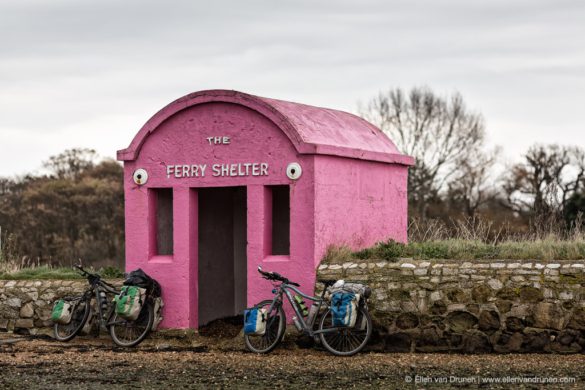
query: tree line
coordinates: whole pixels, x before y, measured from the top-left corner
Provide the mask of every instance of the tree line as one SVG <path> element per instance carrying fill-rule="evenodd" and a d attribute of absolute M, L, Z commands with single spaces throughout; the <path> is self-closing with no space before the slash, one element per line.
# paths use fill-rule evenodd
<path fill-rule="evenodd" d="M 408 182 L 409 212 L 411 219 L 423 224 L 437 220 L 454 229 L 464 221 L 468 224 L 486 223 L 495 227 L 492 232 L 506 232 L 505 236 L 530 233 L 541 235 L 551 233 L 566 236 L 576 229 L 582 229 L 585 209 L 585 150 L 578 145 L 536 144 L 530 147 L 514 165 L 501 166 L 502 148 L 487 149 L 485 123 L 481 114 L 468 109 L 460 93 L 456 93 L 443 98 L 424 86 L 409 90 L 395 89 L 380 93 L 360 108 L 361 115 L 382 129 L 395 143 L 401 151 L 416 158 L 416 164 L 410 169 Z"/>
<path fill-rule="evenodd" d="M 87 149 L 71 149 L 51 158 L 42 165 L 46 174 L 25 176 L 18 178 L 0 178 L 0 226 L 2 230 L 1 260 L 9 261 L 21 266 L 36 264 L 69 265 L 80 260 L 96 266 L 122 266 L 124 258 L 124 202 L 122 166 L 116 161 L 110 159 L 98 161 L 95 151 Z"/>
<path fill-rule="evenodd" d="M 463 226 L 472 233 L 469 238 L 477 238 L 474 232 L 483 229 L 481 239 L 506 239 L 512 236 L 542 236 L 552 233 L 567 239 L 575 229 L 583 230 L 585 206 L 585 150 L 580 146 L 535 144 L 512 166 L 501 166 L 501 148 L 487 149 L 485 122 L 481 114 L 468 109 L 461 95 L 440 96 L 427 88 L 414 88 L 409 91 L 394 89 L 380 93 L 360 108 L 360 114 L 383 130 L 395 143 L 401 151 L 414 157 L 416 162 L 409 172 L 408 184 L 410 236 L 414 240 L 456 236 Z M 122 266 L 124 258 L 124 202 L 122 165 L 112 159 L 98 160 L 95 151 L 88 149 L 72 149 L 52 157 L 42 165 L 45 173 L 15 178 L 0 178 L 0 213 L 1 243 L 0 260 L 15 262 L 24 265 L 45 263 L 68 265 L 81 259 L 96 266 L 113 265 Z"/>

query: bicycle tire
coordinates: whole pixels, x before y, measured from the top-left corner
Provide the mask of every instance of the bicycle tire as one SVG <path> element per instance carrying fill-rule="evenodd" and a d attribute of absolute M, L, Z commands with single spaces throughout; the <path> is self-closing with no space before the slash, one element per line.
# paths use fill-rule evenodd
<path fill-rule="evenodd" d="M 154 305 L 151 299 L 148 299 L 137 319 L 134 321 L 127 321 L 118 316 L 114 309 L 108 322 L 108 326 L 110 335 L 115 344 L 122 347 L 134 347 L 141 343 L 148 335 L 152 328 L 154 321 Z"/>
<path fill-rule="evenodd" d="M 75 304 L 72 314 L 71 321 L 67 324 L 61 324 L 55 323 L 53 331 L 55 339 L 62 342 L 66 342 L 72 340 L 84 327 L 89 317 L 91 310 L 91 299 L 85 299 L 82 297 L 76 297 L 70 300 L 75 300 L 79 299 L 79 303 Z M 66 336 L 62 336 L 61 332 L 66 332 Z M 82 304 L 84 308 L 80 308 Z"/>
<path fill-rule="evenodd" d="M 270 353 L 281 342 L 284 336 L 286 325 L 286 317 L 281 304 L 277 308 L 273 308 L 273 311 L 277 316 L 269 316 L 267 320 L 268 324 L 264 335 L 244 335 L 245 343 L 248 350 L 257 353 Z M 261 308 L 272 304 L 272 300 L 266 300 L 257 304 L 256 307 Z M 270 322 L 271 318 L 276 319 L 276 322 Z"/>
<path fill-rule="evenodd" d="M 319 333 L 319 337 L 322 345 L 331 353 L 338 356 L 351 356 L 357 353 L 363 349 L 369 340 L 371 336 L 373 326 L 371 317 L 368 312 L 363 307 L 359 307 L 358 322 L 360 319 L 360 315 L 365 317 L 366 321 L 366 327 L 365 334 L 362 333 L 365 331 L 354 328 L 340 328 L 338 332 Z M 333 318 L 330 314 L 331 309 L 328 309 L 321 318 L 319 329 L 320 330 L 326 329 L 325 324 L 327 320 Z M 363 336 L 361 342 L 357 336 L 359 334 Z"/>

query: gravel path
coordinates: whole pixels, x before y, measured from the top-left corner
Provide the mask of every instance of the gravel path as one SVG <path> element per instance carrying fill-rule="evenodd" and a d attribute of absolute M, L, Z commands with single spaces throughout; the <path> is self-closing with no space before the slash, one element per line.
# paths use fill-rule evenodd
<path fill-rule="evenodd" d="M 109 339 L 79 338 L 67 344 L 46 340 L 25 340 L 14 343 L 5 341 L 16 337 L 8 335 L 0 335 L 0 389 L 127 388 L 131 387 L 172 389 L 177 388 L 316 388 L 383 388 L 388 389 L 451 388 L 509 388 L 528 389 L 585 388 L 584 355 L 460 355 L 430 354 L 391 354 L 367 353 L 348 358 L 338 358 L 317 349 L 280 348 L 268 355 L 257 355 L 240 351 L 221 351 L 199 345 L 172 345 L 166 340 L 150 340 L 134 350 L 124 350 L 113 347 Z M 482 382 L 495 380 L 508 381 L 497 385 Z M 540 384 L 536 381 L 549 381 L 554 383 Z M 521 384 L 521 380 L 533 382 Z"/>

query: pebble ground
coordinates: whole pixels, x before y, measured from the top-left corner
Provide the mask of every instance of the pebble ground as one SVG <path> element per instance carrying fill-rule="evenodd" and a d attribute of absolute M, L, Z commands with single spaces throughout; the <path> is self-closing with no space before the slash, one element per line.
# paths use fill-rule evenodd
<path fill-rule="evenodd" d="M 118 389 L 125 388 L 166 389 L 189 388 L 199 389 L 294 388 L 332 389 L 353 388 L 410 389 L 474 388 L 489 389 L 530 389 L 585 388 L 585 355 L 567 355 L 528 354 L 518 355 L 399 354 L 365 353 L 348 358 L 340 358 L 314 348 L 303 349 L 286 343 L 269 355 L 258 355 L 245 352 L 236 344 L 214 348 L 193 341 L 178 343 L 162 339 L 149 339 L 135 349 L 122 349 L 115 347 L 109 339 L 88 337 L 78 338 L 68 343 L 61 343 L 46 339 L 32 339 L 5 334 L 0 337 L 0 389 L 92 389 L 99 388 Z M 487 382 L 500 380 L 500 384 Z"/>

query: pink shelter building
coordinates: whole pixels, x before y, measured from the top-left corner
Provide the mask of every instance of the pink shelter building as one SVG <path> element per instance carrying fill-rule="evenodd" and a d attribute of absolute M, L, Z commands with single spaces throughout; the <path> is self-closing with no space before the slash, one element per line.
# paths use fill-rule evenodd
<path fill-rule="evenodd" d="M 129 147 L 118 152 L 118 159 L 124 162 L 126 221 L 126 270 L 141 268 L 161 283 L 165 305 L 163 326 L 169 328 L 196 328 L 218 318 L 239 314 L 248 306 L 270 296 L 271 285 L 255 272 L 258 265 L 269 271 L 276 271 L 301 284 L 301 288 L 308 292 L 314 289 L 316 269 L 328 246 L 345 244 L 357 249 L 391 238 L 406 242 L 407 218 L 407 173 L 414 159 L 400 153 L 392 142 L 377 128 L 363 119 L 345 112 L 260 97 L 229 90 L 208 90 L 187 95 L 169 104 L 152 117 L 135 136 Z"/>

